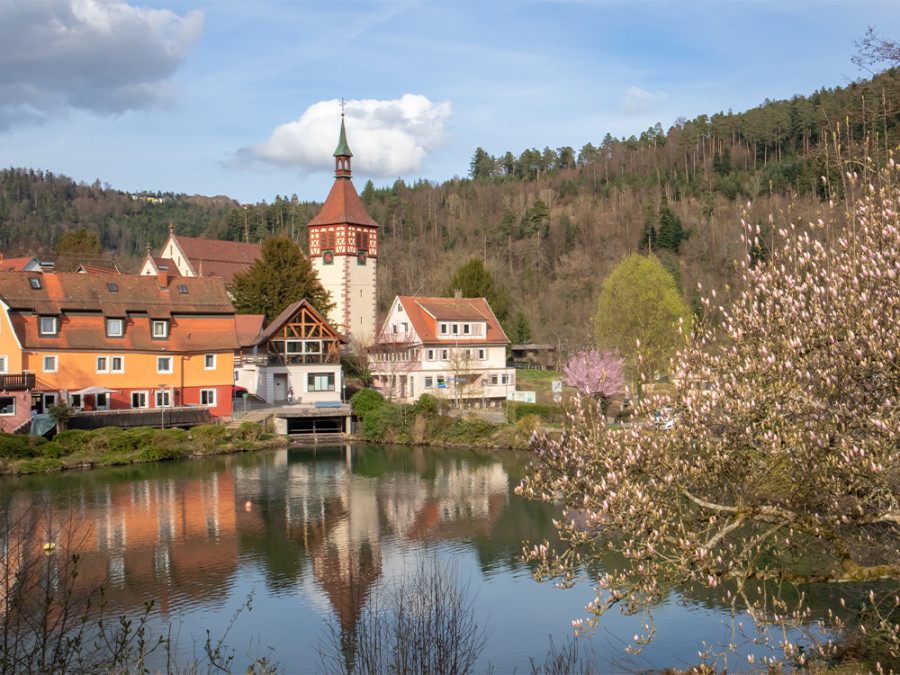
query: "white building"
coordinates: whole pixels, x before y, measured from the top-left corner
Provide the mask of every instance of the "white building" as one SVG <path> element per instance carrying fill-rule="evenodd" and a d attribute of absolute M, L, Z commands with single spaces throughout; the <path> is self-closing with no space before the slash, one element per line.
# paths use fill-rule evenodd
<path fill-rule="evenodd" d="M 373 386 L 387 397 L 409 402 L 415 401 L 424 393 L 447 399 L 459 405 L 479 407 L 498 406 L 515 387 L 515 370 L 506 366 L 506 346 L 509 341 L 485 298 L 454 298 L 398 296 L 394 301 L 376 342 L 368 351 L 370 371 L 373 375 Z"/>
<path fill-rule="evenodd" d="M 305 299 L 290 305 L 268 326 L 263 329 L 261 315 L 237 315 L 236 321 L 241 352 L 235 357 L 235 384 L 269 403 L 291 402 L 295 404 L 315 405 L 325 403 L 340 403 L 342 399 L 342 374 L 340 360 L 341 346 L 347 342 Z"/>

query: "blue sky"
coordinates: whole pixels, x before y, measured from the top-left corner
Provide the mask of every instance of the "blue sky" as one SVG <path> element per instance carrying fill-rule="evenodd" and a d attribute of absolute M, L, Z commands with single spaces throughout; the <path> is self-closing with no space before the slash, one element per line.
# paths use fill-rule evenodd
<path fill-rule="evenodd" d="M 346 100 L 347 139 L 354 154 L 354 181 L 360 191 L 369 177 L 380 187 L 398 178 L 442 181 L 467 174 L 472 153 L 479 145 L 495 156 L 532 147 L 597 144 L 607 132 L 617 137 L 636 135 L 659 122 L 667 129 L 678 117 L 752 108 L 764 101 L 841 85 L 866 74 L 851 63 L 855 43 L 871 24 L 885 37 L 900 39 L 900 3 L 896 0 L 706 0 L 555 1 L 429 0 L 403 2 L 283 0 L 0 0 L 0 165 L 44 169 L 90 183 L 97 179 L 115 188 L 230 196 L 243 202 L 271 201 L 277 194 L 321 201 L 331 186 L 342 98 Z"/>

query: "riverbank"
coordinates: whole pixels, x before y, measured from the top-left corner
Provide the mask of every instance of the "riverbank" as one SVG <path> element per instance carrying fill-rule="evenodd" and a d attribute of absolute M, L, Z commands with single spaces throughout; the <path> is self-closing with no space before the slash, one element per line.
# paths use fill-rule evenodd
<path fill-rule="evenodd" d="M 288 437 L 267 434 L 261 424 L 246 422 L 233 430 L 221 425 L 204 425 L 188 429 L 157 429 L 142 427 L 126 430 L 110 427 L 90 431 L 70 430 L 57 434 L 49 441 L 41 437 L 16 435 L 4 433 L 0 434 L 0 474 L 17 475 L 92 468 L 102 466 L 133 464 L 271 449 L 288 446 Z"/>

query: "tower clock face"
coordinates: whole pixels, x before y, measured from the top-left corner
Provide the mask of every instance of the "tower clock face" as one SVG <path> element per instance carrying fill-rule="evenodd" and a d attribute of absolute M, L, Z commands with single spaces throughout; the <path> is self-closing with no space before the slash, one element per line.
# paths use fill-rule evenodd
<path fill-rule="evenodd" d="M 358 265 L 366 265 L 367 255 L 367 250 L 357 250 L 357 261 Z"/>
<path fill-rule="evenodd" d="M 328 250 L 323 251 L 322 259 L 324 265 L 332 265 L 334 262 L 334 251 L 330 249 L 326 249 Z"/>

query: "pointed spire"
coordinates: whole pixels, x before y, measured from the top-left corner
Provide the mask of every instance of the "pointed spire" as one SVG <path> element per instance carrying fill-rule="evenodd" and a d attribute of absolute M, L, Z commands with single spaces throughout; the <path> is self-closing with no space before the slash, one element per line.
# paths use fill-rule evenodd
<path fill-rule="evenodd" d="M 334 152 L 334 157 L 353 157 L 352 153 L 349 148 L 347 141 L 343 113 L 342 114 L 341 126 L 338 146 Z"/>
<path fill-rule="evenodd" d="M 338 145 L 334 153 L 335 161 L 335 178 L 351 178 L 351 161 L 352 153 L 347 142 L 344 118 L 344 102 L 342 98 L 341 103 L 342 110 L 341 115 L 341 125 Z"/>

